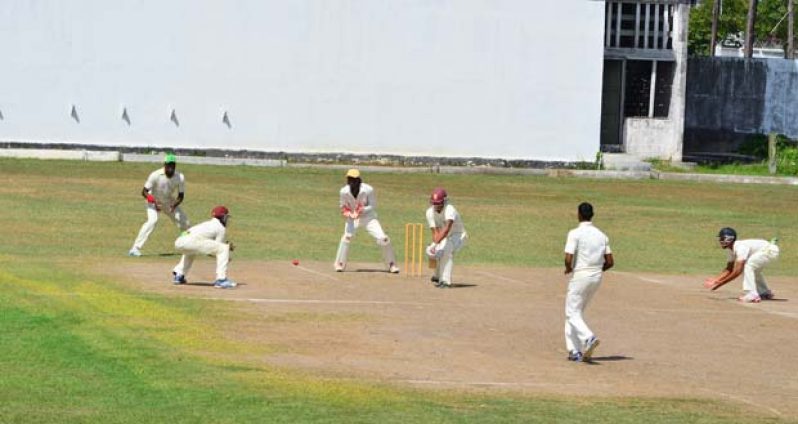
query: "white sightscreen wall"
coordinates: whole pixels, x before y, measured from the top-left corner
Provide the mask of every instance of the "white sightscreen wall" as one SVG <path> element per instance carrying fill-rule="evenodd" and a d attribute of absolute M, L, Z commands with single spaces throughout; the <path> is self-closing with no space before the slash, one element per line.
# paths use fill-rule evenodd
<path fill-rule="evenodd" d="M 0 4 L 0 48 L 3 58 L 0 68 L 0 139 L 7 141 L 62 142 L 108 145 L 202 147 L 299 152 L 395 153 L 409 155 L 470 156 L 556 160 L 592 160 L 599 145 L 603 20 L 604 2 L 582 0 L 129 0 L 3 0 Z M 227 111 L 231 127 L 222 123 L 222 112 Z M 80 123 L 69 116 L 74 103 Z M 130 124 L 121 119 L 122 109 L 127 108 Z M 173 108 L 180 126 L 169 120 Z"/>

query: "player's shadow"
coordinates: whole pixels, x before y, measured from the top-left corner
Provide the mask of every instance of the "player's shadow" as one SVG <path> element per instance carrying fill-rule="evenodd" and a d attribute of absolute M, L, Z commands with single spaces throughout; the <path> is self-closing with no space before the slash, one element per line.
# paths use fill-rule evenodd
<path fill-rule="evenodd" d="M 213 287 L 215 283 L 211 282 L 188 282 L 181 285 L 192 286 L 196 286 Z"/>
<path fill-rule="evenodd" d="M 166 257 L 172 257 L 181 256 L 180 254 L 173 252 L 169 252 L 171 253 L 164 253 L 154 254 L 151 256 Z"/>
<path fill-rule="evenodd" d="M 459 283 L 453 283 L 455 284 L 451 284 L 448 288 L 454 289 L 461 288 L 467 288 L 478 287 L 478 285 L 477 284 Z"/>
<path fill-rule="evenodd" d="M 360 268 L 355 270 L 352 272 L 361 273 L 388 273 L 390 272 L 386 269 L 368 268 Z"/>
<path fill-rule="evenodd" d="M 608 356 L 595 356 L 590 359 L 587 363 L 593 365 L 599 365 L 603 362 L 612 362 L 632 360 L 635 358 L 623 355 L 610 355 Z"/>

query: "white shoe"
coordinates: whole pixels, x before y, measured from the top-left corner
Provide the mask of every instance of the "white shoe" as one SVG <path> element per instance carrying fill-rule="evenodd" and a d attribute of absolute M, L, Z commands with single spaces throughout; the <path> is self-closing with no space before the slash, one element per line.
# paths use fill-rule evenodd
<path fill-rule="evenodd" d="M 343 272 L 345 267 L 344 264 L 340 263 L 339 263 L 335 265 L 335 272 Z"/>
<path fill-rule="evenodd" d="M 394 264 L 392 262 L 389 268 L 389 272 L 394 274 L 398 274 L 400 271 L 400 269 Z"/>
<path fill-rule="evenodd" d="M 585 347 L 584 351 L 582 355 L 582 362 L 589 362 L 591 359 L 593 353 L 596 348 L 600 343 L 599 339 L 592 335 L 585 343 Z"/>
<path fill-rule="evenodd" d="M 139 249 L 135 247 L 134 247 L 129 250 L 128 255 L 132 257 L 138 257 L 142 256 L 142 255 Z"/>
<path fill-rule="evenodd" d="M 741 295 L 738 299 L 738 301 L 745 303 L 760 303 L 761 301 L 761 297 L 756 293 L 752 291 L 750 292 L 745 293 L 747 294 Z"/>
<path fill-rule="evenodd" d="M 233 281 L 228 279 L 217 279 L 214 284 L 214 287 L 224 289 L 235 288 L 238 284 Z"/>

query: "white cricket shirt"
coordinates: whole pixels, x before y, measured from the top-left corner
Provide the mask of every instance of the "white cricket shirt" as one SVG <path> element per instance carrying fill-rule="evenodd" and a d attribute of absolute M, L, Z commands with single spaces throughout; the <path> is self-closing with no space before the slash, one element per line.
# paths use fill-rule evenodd
<path fill-rule="evenodd" d="M 453 234 L 460 234 L 465 233 L 464 225 L 460 215 L 453 205 L 449 204 L 446 204 L 440 213 L 436 213 L 434 206 L 429 207 L 426 212 L 426 219 L 430 228 L 438 228 L 440 229 L 445 228 L 447 221 L 452 220 L 453 224 L 449 234 L 449 238 Z"/>
<path fill-rule="evenodd" d="M 166 177 L 163 167 L 150 174 L 143 186 L 162 204 L 169 204 L 176 199 L 175 192 L 181 193 L 185 193 L 185 179 L 182 173 L 176 171 L 171 178 Z"/>
<path fill-rule="evenodd" d="M 749 259 L 754 254 L 764 249 L 770 245 L 770 242 L 762 239 L 748 239 L 744 240 L 738 240 L 734 243 L 733 250 L 729 249 L 728 256 L 728 262 L 745 261 Z"/>
<path fill-rule="evenodd" d="M 577 228 L 569 231 L 564 252 L 569 254 L 573 254 L 575 259 L 573 268 L 574 272 L 583 271 L 597 271 L 601 272 L 605 262 L 604 257 L 605 254 L 612 254 L 608 237 L 590 222 L 581 222 Z"/>
<path fill-rule="evenodd" d="M 376 198 L 373 187 L 365 183 L 361 183 L 358 195 L 357 197 L 353 196 L 349 185 L 348 184 L 341 188 L 340 193 L 339 208 L 347 207 L 351 211 L 355 211 L 359 203 L 363 208 L 360 216 L 367 216 L 371 218 L 376 218 Z"/>
<path fill-rule="evenodd" d="M 189 228 L 187 232 L 190 236 L 205 239 L 214 240 L 222 243 L 225 242 L 226 228 L 216 217 Z"/>

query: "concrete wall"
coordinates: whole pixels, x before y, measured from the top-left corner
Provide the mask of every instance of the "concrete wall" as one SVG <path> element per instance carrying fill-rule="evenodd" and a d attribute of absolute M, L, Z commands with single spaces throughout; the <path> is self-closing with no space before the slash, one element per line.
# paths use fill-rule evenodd
<path fill-rule="evenodd" d="M 592 160 L 599 145 L 604 3 L 584 0 L 535 1 L 521 0 L 260 0 L 138 0 L 6 0 L 0 3 L 0 51 L 4 52 L 0 75 L 0 141 L 65 142 L 105 145 L 195 147 L 300 152 L 340 152 L 448 156 L 470 156 L 559 160 Z M 230 125 L 221 122 L 226 110 Z M 126 108 L 129 123 L 121 118 Z"/>
<path fill-rule="evenodd" d="M 687 86 L 688 53 L 687 46 L 688 25 L 690 12 L 690 5 L 680 3 L 677 7 L 673 22 L 673 52 L 675 61 L 668 118 L 625 118 L 623 130 L 624 148 L 625 152 L 642 159 L 648 159 L 652 158 L 677 161 L 682 161 L 685 119 L 685 101 Z"/>
<path fill-rule="evenodd" d="M 674 122 L 670 119 L 626 118 L 624 122 L 624 134 L 628 141 L 625 147 L 625 152 L 643 159 L 654 158 L 681 161 L 681 155 L 674 157 L 674 149 L 672 143 L 662 142 L 675 139 L 675 127 Z"/>
<path fill-rule="evenodd" d="M 777 59 L 699 58 L 691 58 L 688 67 L 687 100 L 685 138 L 685 152 L 734 152 L 747 137 L 753 134 L 779 133 L 798 139 L 798 61 Z"/>

